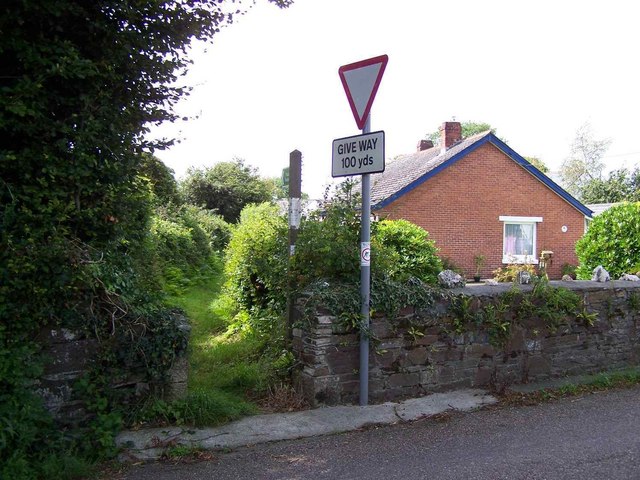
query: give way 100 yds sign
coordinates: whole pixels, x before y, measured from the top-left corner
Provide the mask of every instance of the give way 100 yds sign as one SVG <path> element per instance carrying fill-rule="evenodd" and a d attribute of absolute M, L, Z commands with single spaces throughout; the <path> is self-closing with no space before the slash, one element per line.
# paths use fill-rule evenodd
<path fill-rule="evenodd" d="M 348 176 L 383 172 L 385 168 L 384 141 L 384 131 L 380 131 L 365 134 L 333 140 L 332 168 L 332 177 Z"/>

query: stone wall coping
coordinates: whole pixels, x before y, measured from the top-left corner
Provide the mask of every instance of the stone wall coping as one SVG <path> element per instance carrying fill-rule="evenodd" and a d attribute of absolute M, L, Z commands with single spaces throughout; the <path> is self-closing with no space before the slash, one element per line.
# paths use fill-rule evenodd
<path fill-rule="evenodd" d="M 556 287 L 563 287 L 575 291 L 591 291 L 623 289 L 636 289 L 640 290 L 640 282 L 635 282 L 622 280 L 618 280 L 601 283 L 589 280 L 562 281 L 557 280 L 555 281 L 549 281 L 549 285 Z M 496 285 L 476 284 L 469 284 L 462 288 L 458 288 L 447 290 L 452 293 L 473 296 L 480 296 L 493 295 L 497 293 L 505 293 L 512 289 L 514 285 L 513 283 L 500 283 Z M 525 291 L 529 291 L 533 289 L 533 285 L 529 284 L 523 285 L 515 285 Z"/>

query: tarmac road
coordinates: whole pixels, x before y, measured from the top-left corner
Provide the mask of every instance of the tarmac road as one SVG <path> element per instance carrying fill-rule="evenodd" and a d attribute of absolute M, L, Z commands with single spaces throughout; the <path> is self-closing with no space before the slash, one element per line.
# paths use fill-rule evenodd
<path fill-rule="evenodd" d="M 431 480 L 452 479 L 530 479 L 597 480 L 640 479 L 640 387 L 590 394 L 549 402 L 534 406 L 512 407 L 498 406 L 474 412 L 447 414 L 410 423 L 379 427 L 343 434 L 265 444 L 238 449 L 229 453 L 215 453 L 210 461 L 186 464 L 155 463 L 130 467 L 121 475 L 122 480 L 287 479 L 427 479 Z"/>

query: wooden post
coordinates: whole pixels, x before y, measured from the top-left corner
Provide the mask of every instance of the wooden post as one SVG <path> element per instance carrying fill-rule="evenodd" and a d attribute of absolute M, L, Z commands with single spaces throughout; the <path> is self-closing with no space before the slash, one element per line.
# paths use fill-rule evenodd
<path fill-rule="evenodd" d="M 301 213 L 301 171 L 302 155 L 300 151 L 295 150 L 290 153 L 289 166 L 289 245 L 289 257 L 293 256 L 295 252 L 295 245 L 300 225 Z M 287 317 L 287 336 L 289 340 L 292 339 L 294 315 L 294 304 L 293 291 L 295 288 L 295 280 L 289 271 L 289 282 Z"/>

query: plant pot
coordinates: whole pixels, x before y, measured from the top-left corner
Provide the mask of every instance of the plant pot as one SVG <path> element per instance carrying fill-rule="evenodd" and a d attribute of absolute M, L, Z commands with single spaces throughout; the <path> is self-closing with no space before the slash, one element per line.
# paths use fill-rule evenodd
<path fill-rule="evenodd" d="M 472 278 L 474 278 L 474 282 L 479 283 L 481 279 L 480 275 L 476 275 Z"/>

